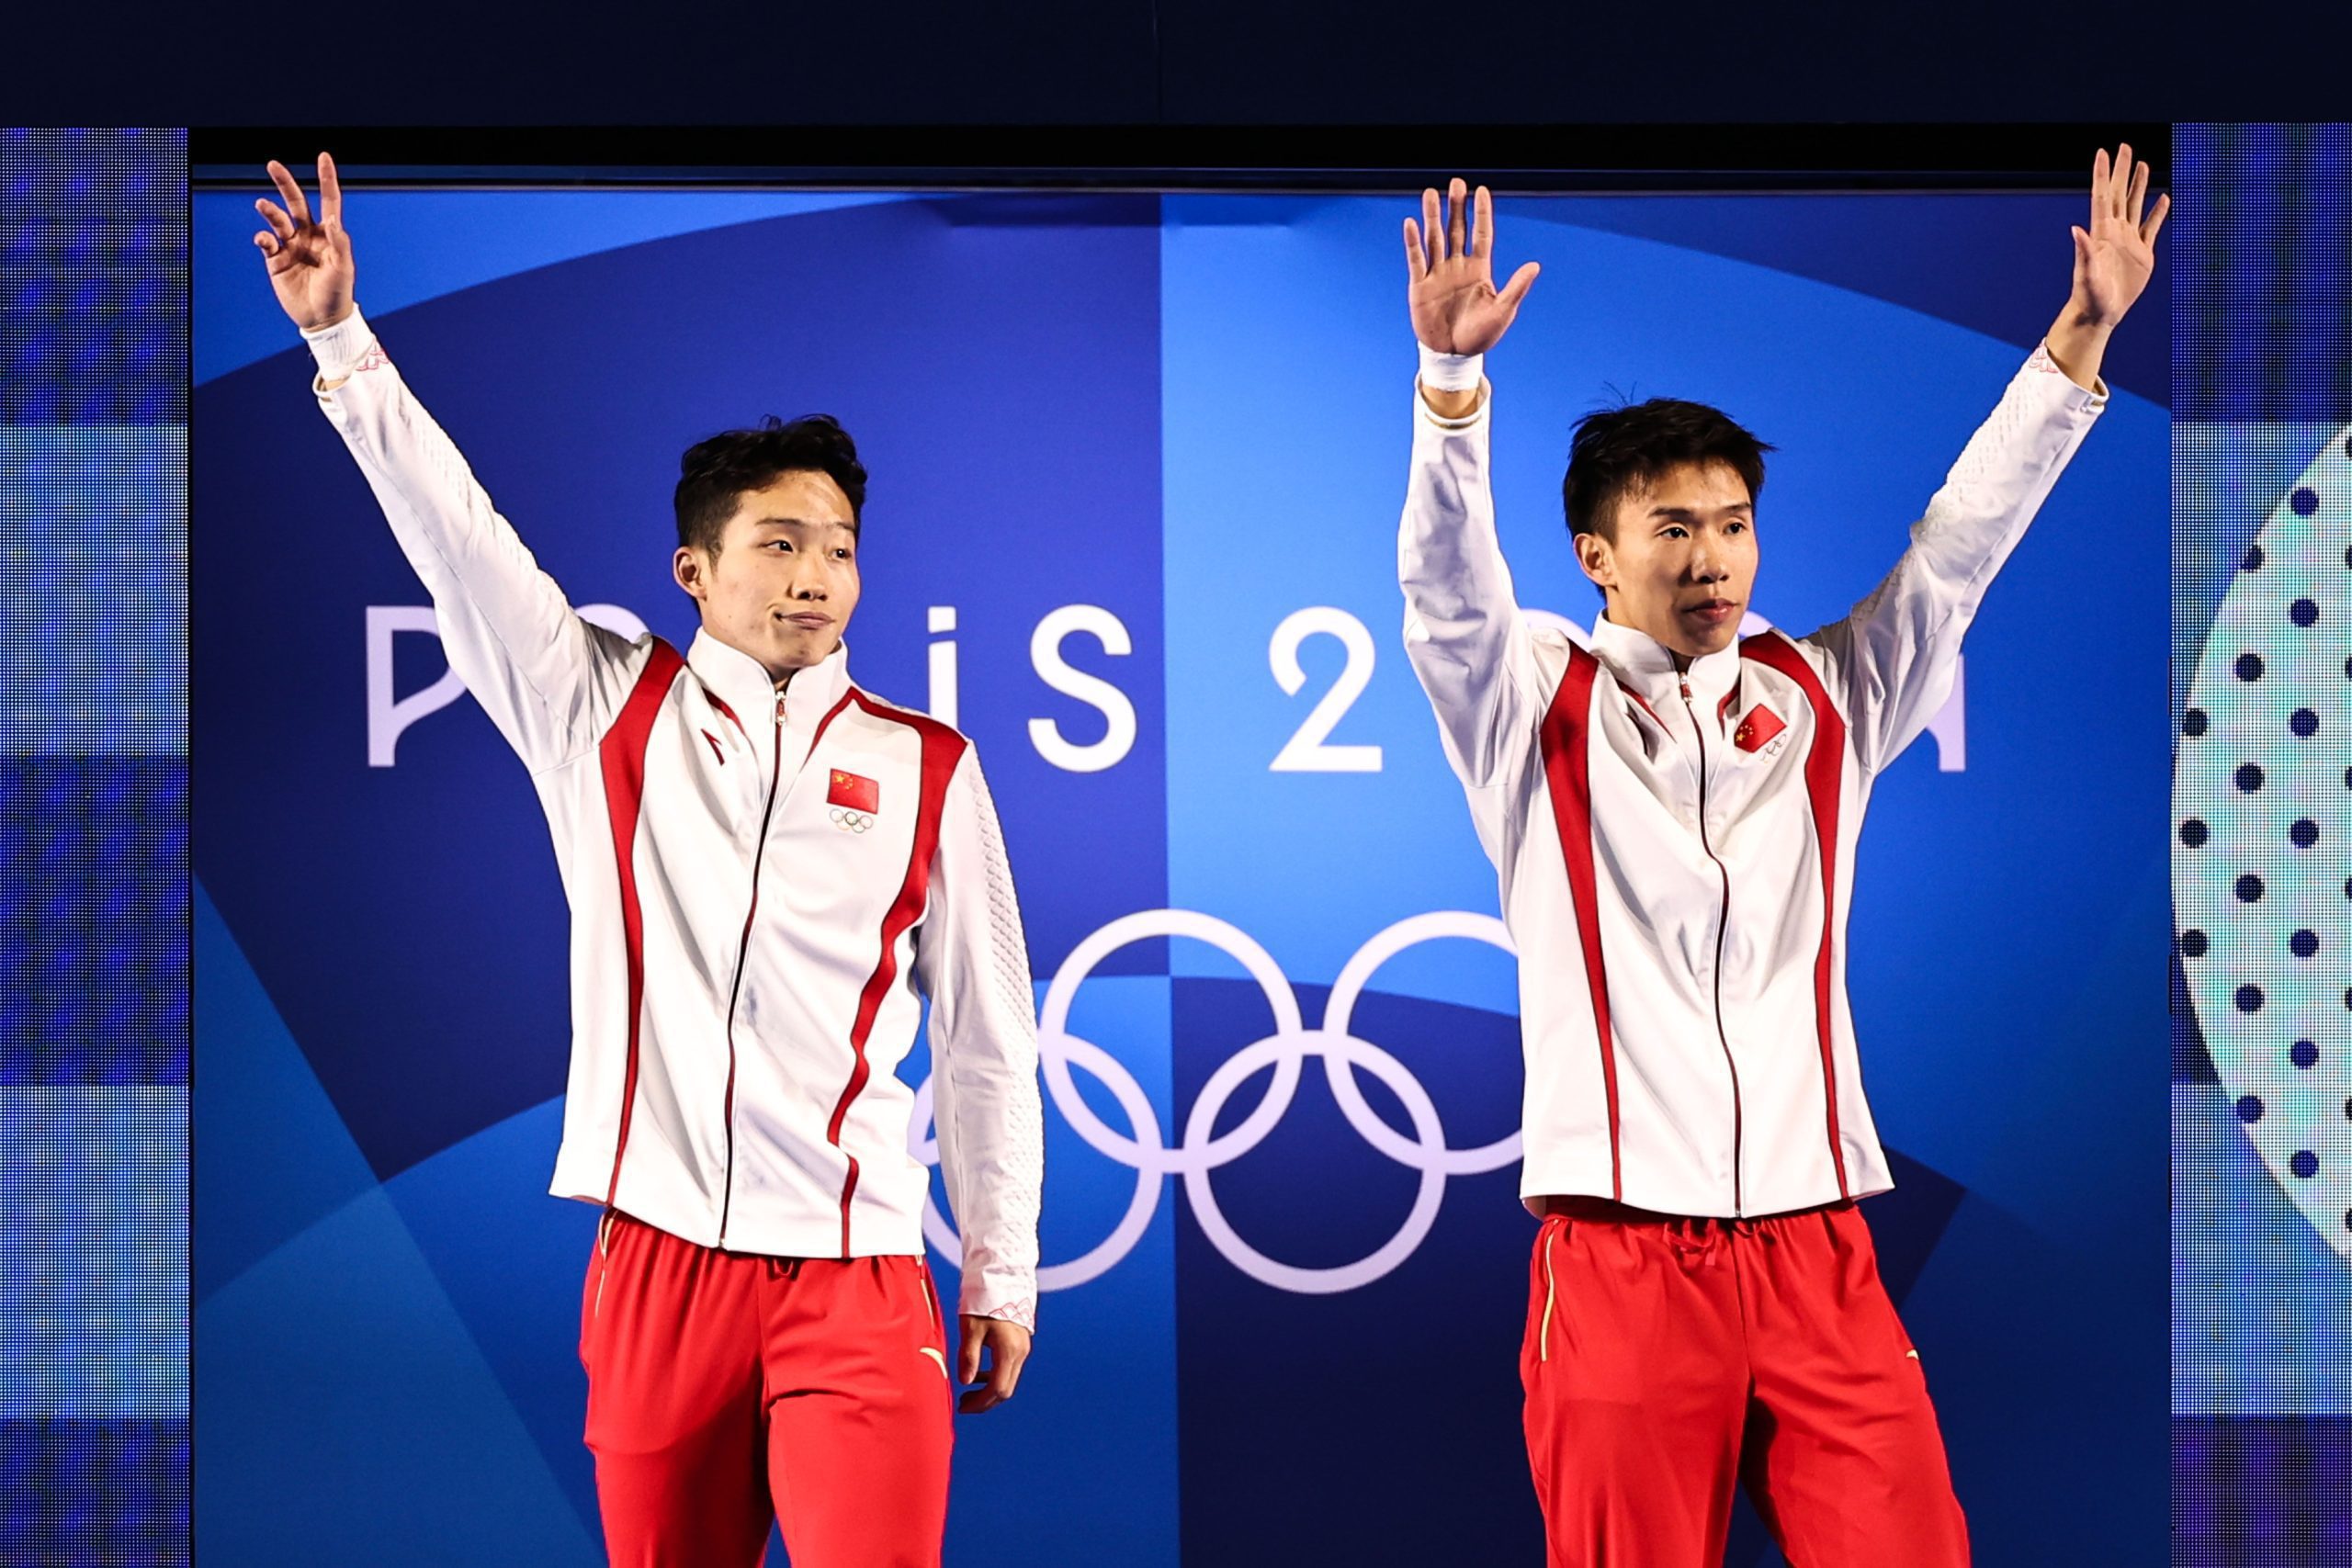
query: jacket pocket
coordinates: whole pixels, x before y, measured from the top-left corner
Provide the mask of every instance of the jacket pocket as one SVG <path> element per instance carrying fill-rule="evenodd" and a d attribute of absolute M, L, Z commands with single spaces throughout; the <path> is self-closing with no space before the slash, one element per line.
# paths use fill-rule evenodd
<path fill-rule="evenodd" d="M 601 1218 L 583 1281 L 578 1350 L 583 1368 L 588 1364 L 590 1331 L 600 1314 L 602 1298 L 609 1259 L 609 1248 L 615 1212 L 608 1210 Z"/>

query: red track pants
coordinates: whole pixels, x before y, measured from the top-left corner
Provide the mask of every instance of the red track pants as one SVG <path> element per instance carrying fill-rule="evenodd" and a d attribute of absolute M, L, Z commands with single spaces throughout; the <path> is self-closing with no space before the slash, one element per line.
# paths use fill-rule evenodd
<path fill-rule="evenodd" d="M 941 1561 L 952 1436 L 948 1350 L 936 1296 L 922 1258 L 898 1255 L 842 1260 L 775 1258 L 707 1249 L 616 1213 L 607 1216 L 583 1289 L 581 1354 L 590 1382 L 585 1438 L 595 1458 L 599 1504 L 614 1568 L 751 1568 L 761 1562 L 772 1517 L 779 1522 L 794 1568 L 936 1568 Z"/>
<path fill-rule="evenodd" d="M 1794 1568 L 1965 1568 L 1968 1540 L 1919 1361 L 1881 1283 L 1867 1223 L 1852 1203 L 1758 1220 L 1690 1220 L 1647 1213 L 1599 1200 L 1555 1200 L 1535 1242 L 1521 1367 L 1528 1452 L 1545 1520 L 1549 1568 L 1716 1568 L 1723 1562 L 1735 1486 L 1740 1482 Z"/>

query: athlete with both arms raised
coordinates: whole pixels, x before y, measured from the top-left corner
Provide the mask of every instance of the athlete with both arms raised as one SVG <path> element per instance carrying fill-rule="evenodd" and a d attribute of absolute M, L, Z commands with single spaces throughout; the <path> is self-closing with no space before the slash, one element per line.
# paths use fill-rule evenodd
<path fill-rule="evenodd" d="M 347 443 L 433 602 L 449 662 L 529 769 L 552 832 L 571 911 L 572 1056 L 553 1191 L 605 1209 L 582 1293 L 580 1351 L 590 1380 L 586 1425 L 611 1562 L 630 1568 L 756 1564 L 775 1517 L 797 1568 L 931 1568 L 941 1561 L 951 1443 L 950 1355 L 977 1412 L 1012 1395 L 1033 1329 L 1042 1145 L 1034 1004 L 1023 933 L 994 808 L 972 747 L 952 728 L 876 699 L 850 682 L 842 635 L 857 604 L 865 473 L 847 434 L 824 416 L 718 434 L 685 452 L 676 490 L 675 581 L 696 604 L 702 626 L 684 656 L 651 635 L 628 642 L 575 615 L 393 367 L 354 301 L 355 266 L 333 161 L 320 156 L 318 217 L 281 164 L 255 240 L 277 298 L 316 357 L 318 404 Z M 910 1048 L 928 996 L 938 1137 L 949 1198 L 963 1230 L 960 1347 L 950 1347 L 922 1251 L 927 1171 L 908 1154 L 912 1095 L 893 1071 Z"/>
<path fill-rule="evenodd" d="M 1577 560 L 1606 601 L 1589 649 L 1522 615 L 1498 542 L 1487 472 L 1491 389 L 1481 370 L 1535 281 L 1531 262 L 1497 290 L 1490 195 L 1425 191 L 1420 221 L 1404 221 L 1411 320 L 1421 348 L 1409 484 L 1398 546 L 1407 647 L 1490 859 L 1518 953 L 1525 1063 L 1523 1199 L 1539 1216 L 1521 1360 L 1526 1438 L 1553 1568 L 1711 1568 L 1722 1561 L 1735 1487 L 1742 1483 L 1795 1568 L 1945 1568 L 1968 1562 L 1967 1538 L 1919 1361 L 1883 1286 L 1859 1201 L 1893 1185 L 1862 1091 L 1845 984 L 1845 936 L 1857 834 L 1874 779 L 1928 724 L 1951 689 L 1962 637 L 1989 584 L 2105 404 L 2098 371 L 2109 335 L 2148 283 L 2169 197 L 2146 205 L 2148 171 L 2125 147 L 2097 158 L 2067 303 L 1931 499 L 1894 570 L 1845 618 L 1804 637 L 1737 635 L 1757 575 L 1764 444 L 1714 408 L 1666 399 L 1590 414 L 1576 426 L 1563 494 Z"/>

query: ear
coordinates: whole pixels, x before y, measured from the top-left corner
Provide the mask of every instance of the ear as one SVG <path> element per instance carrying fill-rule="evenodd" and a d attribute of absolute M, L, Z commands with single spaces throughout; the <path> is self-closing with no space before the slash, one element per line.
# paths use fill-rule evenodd
<path fill-rule="evenodd" d="M 673 557 L 673 578 L 682 590 L 698 602 L 707 601 L 708 592 L 707 581 L 709 562 L 701 550 L 692 547 L 681 546 Z"/>
<path fill-rule="evenodd" d="M 1597 533 L 1586 532 L 1572 536 L 1578 565 L 1587 576 L 1606 594 L 1614 585 L 1613 550 L 1611 542 Z"/>

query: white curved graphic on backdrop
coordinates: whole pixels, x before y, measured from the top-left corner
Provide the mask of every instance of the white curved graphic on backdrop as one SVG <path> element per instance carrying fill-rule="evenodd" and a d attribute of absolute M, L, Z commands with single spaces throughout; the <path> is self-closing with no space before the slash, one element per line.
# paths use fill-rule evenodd
<path fill-rule="evenodd" d="M 2344 882 L 2352 835 L 2352 425 L 2315 456 L 2267 520 L 2238 569 L 2204 643 L 2177 745 L 2174 833 L 2174 894 L 2184 973 L 2210 1054 L 2248 1137 L 2284 1191 L 2329 1245 L 2352 1258 L 2352 882 Z"/>
<path fill-rule="evenodd" d="M 1332 1293 L 1360 1288 L 1391 1272 L 1418 1248 L 1436 1221 L 1448 1176 L 1495 1171 L 1521 1156 L 1519 1133 L 1473 1149 L 1450 1149 L 1433 1101 L 1418 1079 L 1388 1052 L 1349 1032 L 1354 1008 L 1374 971 L 1396 953 L 1421 942 L 1459 937 L 1513 952 L 1502 920 L 1460 910 L 1414 916 L 1376 933 L 1348 960 L 1331 991 L 1320 1028 L 1307 1029 L 1290 981 L 1261 944 L 1229 923 L 1193 910 L 1152 910 L 1122 917 L 1077 945 L 1052 977 L 1041 1011 L 1038 1049 L 1046 1090 L 1064 1117 L 1089 1146 L 1136 1171 L 1135 1195 L 1109 1237 L 1079 1258 L 1039 1269 L 1040 1290 L 1065 1290 L 1098 1277 L 1124 1259 L 1145 1233 L 1157 1208 L 1164 1177 L 1181 1176 L 1202 1230 L 1227 1260 L 1263 1283 L 1298 1293 Z M 1416 1199 L 1390 1240 L 1361 1260 L 1328 1269 L 1295 1266 L 1269 1258 L 1238 1235 L 1216 1202 L 1210 1172 L 1255 1150 L 1286 1112 L 1307 1057 L 1319 1057 L 1333 1095 L 1351 1127 L 1381 1154 L 1420 1173 Z M 1260 985 L 1274 1015 L 1275 1030 L 1221 1064 L 1203 1087 L 1174 1147 L 1166 1144 L 1148 1095 L 1112 1053 L 1069 1032 L 1069 1015 L 1079 987 L 1102 958 L 1131 942 L 1165 935 L 1206 942 L 1237 960 Z M 1367 1103 L 1354 1075 L 1359 1067 L 1381 1079 L 1403 1103 L 1415 1133 L 1408 1140 L 1389 1128 Z M 1217 1116 L 1242 1082 L 1270 1066 L 1273 1077 L 1262 1100 L 1238 1126 L 1214 1136 Z M 1102 1122 L 1077 1091 L 1073 1065 L 1109 1088 L 1134 1131 L 1125 1135 Z M 911 1124 L 926 1134 L 911 1151 L 928 1166 L 939 1161 L 929 1077 L 918 1087 Z M 932 1247 L 960 1262 L 960 1239 L 928 1198 L 923 1228 Z"/>

